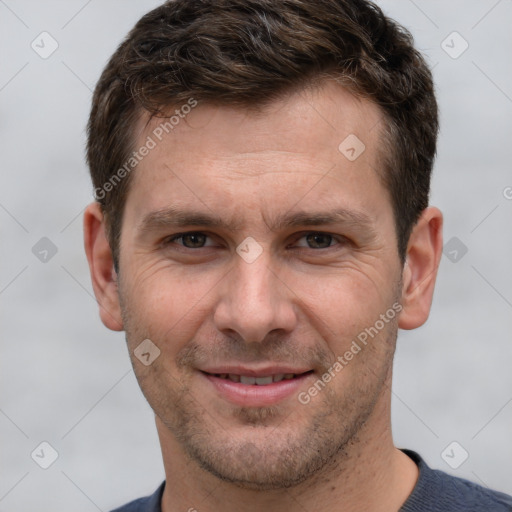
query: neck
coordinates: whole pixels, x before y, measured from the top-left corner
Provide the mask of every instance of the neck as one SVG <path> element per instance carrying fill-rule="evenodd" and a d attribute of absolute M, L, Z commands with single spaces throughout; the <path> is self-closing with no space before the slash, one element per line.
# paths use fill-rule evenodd
<path fill-rule="evenodd" d="M 344 453 L 312 478 L 292 488 L 267 491 L 261 491 L 246 489 L 224 482 L 201 468 L 185 454 L 174 436 L 157 417 L 156 421 L 161 444 L 167 481 L 162 500 L 162 512 L 185 510 L 207 512 L 233 512 L 241 510 L 249 512 L 277 512 L 299 508 L 306 510 L 334 510 L 348 512 L 367 510 L 374 512 L 398 511 L 412 491 L 418 476 L 418 468 L 412 460 L 393 445 L 390 423 L 390 391 L 387 387 L 372 414 L 351 445 Z"/>

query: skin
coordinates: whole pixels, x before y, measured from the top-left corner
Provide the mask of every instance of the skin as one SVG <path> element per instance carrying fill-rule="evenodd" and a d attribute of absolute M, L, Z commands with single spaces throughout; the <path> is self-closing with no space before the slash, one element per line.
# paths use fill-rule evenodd
<path fill-rule="evenodd" d="M 124 212 L 118 276 L 113 269 L 112 255 L 105 234 L 105 221 L 95 202 L 85 212 L 85 246 L 102 321 L 109 329 L 125 331 L 132 364 L 143 392 L 155 412 L 167 480 L 162 503 L 163 512 L 194 509 L 202 511 L 362 510 L 397 511 L 412 491 L 419 475 L 415 463 L 393 445 L 390 415 L 392 364 L 398 328 L 417 329 L 428 318 L 442 247 L 442 214 L 432 206 L 425 210 L 410 236 L 405 265 L 399 259 L 391 202 L 377 172 L 382 114 L 376 105 L 353 96 L 332 82 L 277 100 L 257 114 L 233 108 L 199 105 L 142 160 L 134 173 Z M 274 362 L 313 370 L 301 382 L 298 391 L 306 392 L 351 345 L 356 336 L 374 323 L 394 305 L 401 304 L 401 311 L 304 406 L 295 393 L 270 406 L 242 406 L 226 400 L 199 369 L 234 361 L 257 369 Z M 171 207 L 199 211 L 238 226 L 170 225 L 161 214 L 158 223 L 144 222 L 152 212 L 161 212 Z M 277 225 L 277 219 L 292 212 L 328 212 L 338 209 L 350 212 L 340 223 L 288 226 Z M 355 161 L 349 161 L 337 148 L 349 134 L 355 134 L 367 147 Z M 145 366 L 134 355 L 135 348 L 148 337 L 161 352 L 152 364 Z M 249 264 L 235 250 L 248 236 L 256 240 L 263 252 Z M 137 131 L 141 146 L 159 123 L 142 118 Z M 197 237 L 171 238 L 183 232 L 203 233 Z"/>

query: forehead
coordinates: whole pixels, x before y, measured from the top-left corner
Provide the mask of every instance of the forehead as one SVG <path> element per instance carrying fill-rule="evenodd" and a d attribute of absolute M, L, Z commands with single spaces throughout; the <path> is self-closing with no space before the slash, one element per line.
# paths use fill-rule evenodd
<path fill-rule="evenodd" d="M 189 135 L 194 135 L 193 143 L 200 152 L 206 152 L 211 146 L 222 147 L 226 154 L 273 150 L 296 152 L 301 149 L 312 149 L 335 145 L 351 134 L 357 135 L 369 147 L 379 140 L 379 128 L 384 115 L 376 104 L 353 94 L 332 80 L 329 80 L 288 94 L 284 94 L 278 99 L 264 106 L 247 109 L 225 105 L 203 104 L 191 96 L 188 101 L 175 105 L 167 111 L 167 117 L 156 117 L 142 116 L 138 124 L 138 144 L 143 144 L 145 136 L 152 135 L 157 142 L 183 144 Z M 252 137 L 246 135 L 249 129 Z"/>
<path fill-rule="evenodd" d="M 334 180 L 361 192 L 378 185 L 377 170 L 379 165 L 380 135 L 383 116 L 378 106 L 364 99 L 356 97 L 334 82 L 328 82 L 319 87 L 286 95 L 258 111 L 199 103 L 193 97 L 186 103 L 173 107 L 166 118 L 140 118 L 136 147 L 141 147 L 150 141 L 152 148 L 139 163 L 133 175 L 129 195 L 142 215 L 141 209 L 167 207 L 170 202 L 184 200 L 185 196 L 206 202 L 229 200 L 223 206 L 236 206 L 233 201 L 245 194 L 267 206 L 275 206 L 276 195 L 267 194 L 269 189 L 281 188 L 281 195 L 291 199 L 314 180 L 323 181 L 314 187 L 319 193 L 323 187 L 323 197 L 327 204 Z"/>

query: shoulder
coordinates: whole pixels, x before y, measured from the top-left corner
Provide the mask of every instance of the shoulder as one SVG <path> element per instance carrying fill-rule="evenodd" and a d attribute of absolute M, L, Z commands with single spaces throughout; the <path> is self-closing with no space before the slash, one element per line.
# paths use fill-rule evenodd
<path fill-rule="evenodd" d="M 161 500 L 163 492 L 165 485 L 164 481 L 153 494 L 149 496 L 137 499 L 111 511 L 112 512 L 161 512 Z"/>
<path fill-rule="evenodd" d="M 409 450 L 402 450 L 419 466 L 419 479 L 412 493 L 402 508 L 400 512 L 418 512 L 427 510 L 431 512 L 444 512 L 448 510 L 452 512 L 512 512 L 512 496 L 486 488 L 464 479 L 452 476 L 441 471 L 431 469 L 418 454 Z"/>

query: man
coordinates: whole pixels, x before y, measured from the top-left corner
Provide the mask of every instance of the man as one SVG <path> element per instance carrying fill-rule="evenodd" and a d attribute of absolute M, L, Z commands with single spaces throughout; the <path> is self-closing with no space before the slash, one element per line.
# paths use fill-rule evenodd
<path fill-rule="evenodd" d="M 155 413 L 167 479 L 152 496 L 121 507 L 120 511 L 338 510 L 343 511 L 512 511 L 512 498 L 430 469 L 417 453 L 394 447 L 390 419 L 392 364 L 398 328 L 415 329 L 428 318 L 442 247 L 442 213 L 427 203 L 438 128 L 437 107 L 430 73 L 407 32 L 369 2 L 357 0 L 177 0 L 166 3 L 142 18 L 113 55 L 96 87 L 88 130 L 88 159 L 97 199 L 85 212 L 85 246 L 102 321 L 109 329 L 125 331 L 132 365 L 143 392 Z"/>

